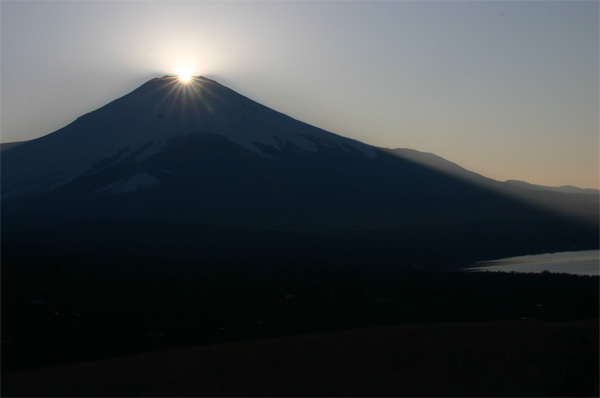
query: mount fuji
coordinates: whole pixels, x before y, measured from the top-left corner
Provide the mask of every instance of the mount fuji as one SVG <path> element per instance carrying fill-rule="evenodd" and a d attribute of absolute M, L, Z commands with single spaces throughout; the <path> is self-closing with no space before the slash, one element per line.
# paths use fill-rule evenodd
<path fill-rule="evenodd" d="M 319 129 L 279 113 L 209 79 L 199 76 L 184 84 L 174 77 L 167 76 L 148 81 L 136 90 L 80 118 L 61 129 L 44 137 L 2 149 L 2 249 L 15 253 L 34 250 L 43 253 L 175 253 L 192 256 L 219 255 L 237 256 L 300 255 L 340 257 L 358 255 L 391 258 L 400 263 L 415 262 L 437 265 L 497 256 L 598 247 L 598 194 L 579 191 L 569 193 L 527 188 L 526 184 L 503 183 L 479 175 L 434 155 L 407 149 L 388 149 L 376 147 Z"/>

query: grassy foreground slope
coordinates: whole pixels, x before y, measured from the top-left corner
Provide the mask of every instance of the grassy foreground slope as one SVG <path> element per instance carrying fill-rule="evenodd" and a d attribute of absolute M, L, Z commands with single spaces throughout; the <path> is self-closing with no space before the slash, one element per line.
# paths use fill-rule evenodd
<path fill-rule="evenodd" d="M 195 259 L 168 257 L 79 257 L 2 257 L 2 396 L 27 396 L 266 395 L 420 395 L 544 395 L 581 396 L 598 394 L 598 336 L 599 290 L 598 277 L 557 274 L 527 274 L 418 271 L 375 260 L 346 258 L 341 262 L 325 258 L 299 259 L 295 262 L 266 259 Z"/>
<path fill-rule="evenodd" d="M 425 324 L 394 326 L 286 337 L 263 340 L 164 350 L 118 358 L 66 365 L 3 375 L 2 396 L 20 395 L 25 396 L 598 396 L 598 321 L 564 322 L 526 321 L 505 321 Z"/>

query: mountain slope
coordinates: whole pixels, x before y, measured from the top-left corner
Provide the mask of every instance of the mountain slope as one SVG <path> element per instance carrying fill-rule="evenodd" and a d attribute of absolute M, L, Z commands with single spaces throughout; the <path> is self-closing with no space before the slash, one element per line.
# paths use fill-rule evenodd
<path fill-rule="evenodd" d="M 137 162 L 149 157 L 169 146 L 172 139 L 200 133 L 206 133 L 221 136 L 247 149 L 268 156 L 268 151 L 288 147 L 301 152 L 314 152 L 318 145 L 337 146 L 349 151 L 356 150 L 364 152 L 366 156 L 373 156 L 372 150 L 367 145 L 326 132 L 290 118 L 254 102 L 215 82 L 205 78 L 195 78 L 190 84 L 183 84 L 173 77 L 164 77 L 151 80 L 131 93 L 79 118 L 74 122 L 54 133 L 28 143 L 17 150 L 6 153 L 3 174 L 3 197 L 7 197 L 48 191 L 64 185 L 86 172 L 105 168 L 134 154 Z"/>
<path fill-rule="evenodd" d="M 47 250 L 151 253 L 156 250 L 203 255 L 210 254 L 297 255 L 304 252 L 316 256 L 376 255 L 404 260 L 436 257 L 438 262 L 478 257 L 597 246 L 598 196 L 539 193 L 555 210 L 574 210 L 578 217 L 551 212 L 534 204 L 523 190 L 480 176 L 434 155 L 408 150 L 386 150 L 336 135 L 301 122 L 263 106 L 211 80 L 197 77 L 187 86 L 168 76 L 149 81 L 138 89 L 81 118 L 54 133 L 11 149 L 2 156 L 3 242 L 10 248 L 26 244 Z"/>

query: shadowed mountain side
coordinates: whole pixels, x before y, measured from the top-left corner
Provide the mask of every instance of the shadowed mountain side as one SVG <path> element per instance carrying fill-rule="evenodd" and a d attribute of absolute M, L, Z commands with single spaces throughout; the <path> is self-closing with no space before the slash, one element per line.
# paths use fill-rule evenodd
<path fill-rule="evenodd" d="M 265 157 L 243 148 L 222 137 L 208 133 L 170 139 L 168 148 L 139 162 L 134 152 L 118 163 L 87 173 L 70 183 L 47 194 L 5 201 L 8 215 L 21 210 L 67 217 L 114 217 L 212 223 L 220 225 L 282 229 L 318 230 L 375 229 L 416 225 L 429 226 L 497 220 L 505 218 L 508 210 L 512 219 L 528 219 L 546 215 L 541 212 L 466 181 L 403 159 L 380 152 L 376 159 L 367 159 L 359 153 L 350 153 L 321 146 L 316 154 L 304 155 L 288 147 L 279 152 L 265 146 L 263 150 L 272 156 Z M 129 186 L 131 176 L 137 176 Z"/>
<path fill-rule="evenodd" d="M 594 189 L 584 189 L 571 186 L 549 187 L 508 180 L 504 184 L 508 186 L 505 191 L 509 194 L 531 203 L 539 205 L 555 212 L 570 215 L 581 221 L 592 225 L 598 222 L 598 215 L 600 192 Z"/>
<path fill-rule="evenodd" d="M 367 156 L 372 156 L 372 147 L 354 140 L 339 136 L 298 121 L 255 102 L 209 79 L 198 77 L 188 84 L 183 84 L 175 77 L 167 76 L 150 80 L 130 93 L 100 108 L 85 115 L 63 128 L 51 134 L 28 142 L 6 153 L 2 160 L 2 198 L 48 192 L 67 184 L 87 173 L 92 173 L 119 162 L 133 154 L 137 161 L 151 156 L 169 147 L 169 140 L 205 132 L 224 137 L 238 145 L 264 156 L 258 145 L 265 145 L 276 150 L 284 146 L 290 146 L 303 153 L 315 153 L 315 142 L 328 146 L 360 151 Z"/>
<path fill-rule="evenodd" d="M 531 184 L 521 181 L 509 180 L 505 182 L 500 182 L 462 168 L 458 165 L 436 155 L 403 148 L 399 148 L 386 151 L 404 159 L 409 159 L 421 165 L 455 177 L 502 194 L 550 211 L 559 214 L 572 218 L 589 225 L 595 225 L 598 221 L 598 209 L 600 205 L 600 191 L 593 189 L 584 189 L 570 186 L 552 187 Z"/>
<path fill-rule="evenodd" d="M 545 200 L 579 212 L 579 219 L 563 214 L 554 213 L 520 199 L 534 190 L 504 189 L 505 184 L 477 175 L 434 155 L 407 150 L 385 150 L 332 134 L 271 110 L 209 79 L 197 78 L 187 87 L 167 77 L 151 80 L 133 92 L 81 118 L 57 132 L 14 148 L 2 156 L 2 235 L 4 249 L 26 245 L 37 250 L 85 252 L 149 252 L 178 250 L 193 255 L 212 253 L 238 255 L 242 253 L 292 255 L 307 253 L 317 256 L 366 255 L 441 263 L 557 250 L 590 249 L 598 246 L 598 196 L 585 195 L 585 207 L 577 195 L 534 192 Z M 584 215 L 590 222 L 581 224 Z"/>
<path fill-rule="evenodd" d="M 137 163 L 134 154 L 117 164 L 84 176 L 48 194 L 4 200 L 3 228 L 3 242 L 6 248 L 27 246 L 55 253 L 77 252 L 120 253 L 176 253 L 197 256 L 213 255 L 303 257 L 334 256 L 340 258 L 366 256 L 407 265 L 414 262 L 435 265 L 526 253 L 592 247 L 597 241 L 596 231 L 469 182 L 382 152 L 373 160 L 359 154 L 323 147 L 315 154 L 308 157 L 291 149 L 275 152 L 268 158 L 234 144 L 222 137 L 206 133 L 171 139 L 169 148 Z M 151 176 L 157 183 L 142 189 L 120 192 L 114 182 L 139 174 Z"/>

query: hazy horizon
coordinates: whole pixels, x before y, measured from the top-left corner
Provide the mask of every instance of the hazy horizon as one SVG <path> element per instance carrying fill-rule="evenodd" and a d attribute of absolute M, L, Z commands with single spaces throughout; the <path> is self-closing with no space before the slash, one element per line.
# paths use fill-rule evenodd
<path fill-rule="evenodd" d="M 1 2 L 1 70 L 2 142 L 29 140 L 46 135 L 140 86 L 152 78 L 174 73 L 186 65 L 193 74 L 209 77 L 267 106 L 312 125 L 368 144 L 391 148 L 410 148 L 439 155 L 468 169 L 498 180 L 516 179 L 543 185 L 573 185 L 588 188 L 599 188 L 598 2 L 386 2 L 382 3 L 176 2 Z"/>

